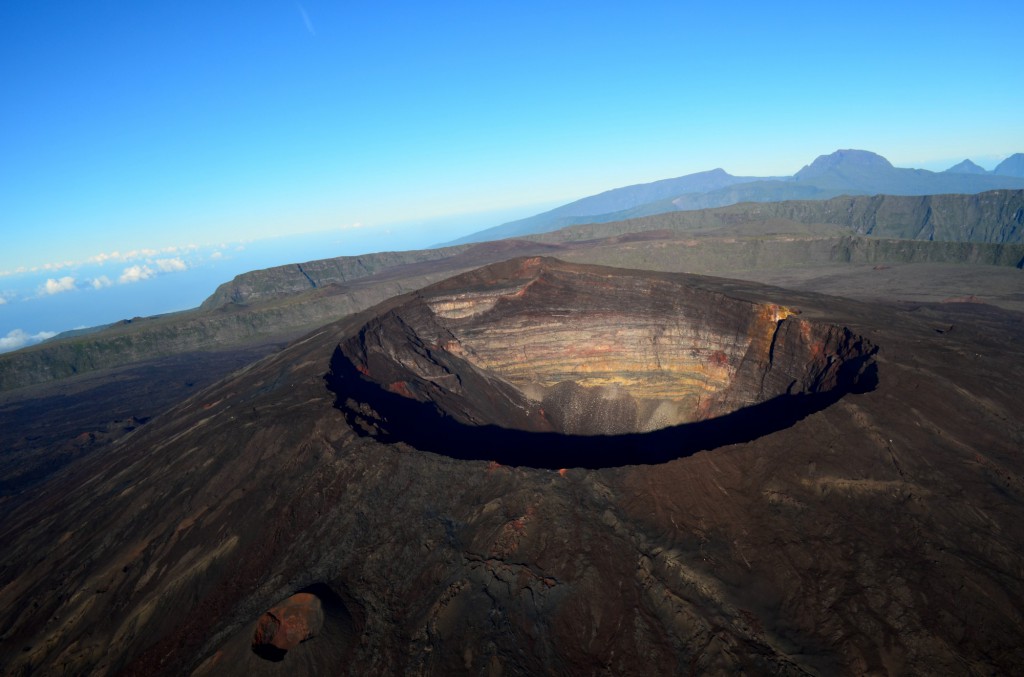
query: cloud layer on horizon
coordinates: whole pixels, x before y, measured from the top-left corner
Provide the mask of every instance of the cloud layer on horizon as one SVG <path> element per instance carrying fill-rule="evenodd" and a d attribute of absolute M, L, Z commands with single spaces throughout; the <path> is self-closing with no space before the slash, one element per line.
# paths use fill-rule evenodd
<path fill-rule="evenodd" d="M 20 329 L 11 330 L 5 337 L 0 337 L 0 353 L 8 352 L 22 348 L 45 340 L 56 336 L 56 332 L 44 331 L 31 335 Z"/>
<path fill-rule="evenodd" d="M 159 271 L 165 273 L 186 271 L 188 267 L 184 261 L 179 257 L 174 258 L 155 259 L 154 263 Z"/>
<path fill-rule="evenodd" d="M 80 289 L 91 289 L 98 290 L 113 286 L 115 282 L 107 275 L 100 275 L 93 277 L 85 277 L 82 281 L 71 275 L 66 275 L 58 278 L 48 278 L 37 288 L 34 297 L 31 293 L 20 296 L 25 300 L 55 295 Z M 143 263 L 125 267 L 116 281 L 120 284 L 129 284 L 152 278 L 153 276 L 187 271 L 190 267 L 182 257 L 149 259 Z M 8 302 L 7 296 L 19 296 L 14 292 L 8 292 L 0 296 L 0 306 Z"/>
<path fill-rule="evenodd" d="M 139 260 L 152 260 L 161 255 L 168 257 L 175 255 L 194 253 L 200 249 L 199 245 L 192 244 L 181 246 L 170 246 L 159 249 L 147 248 L 135 249 L 123 252 L 117 250 L 110 252 L 102 252 L 82 260 L 74 261 L 56 261 L 33 266 L 20 266 L 16 269 L 0 271 L 0 277 L 32 273 L 51 272 L 87 265 L 97 265 L 102 266 L 108 263 L 126 263 Z M 156 259 L 166 261 L 182 260 L 179 256 L 175 258 Z"/>

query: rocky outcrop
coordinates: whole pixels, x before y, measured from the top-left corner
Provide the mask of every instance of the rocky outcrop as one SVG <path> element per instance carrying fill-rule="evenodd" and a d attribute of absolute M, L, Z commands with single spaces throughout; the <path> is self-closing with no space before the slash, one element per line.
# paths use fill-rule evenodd
<path fill-rule="evenodd" d="M 267 611 L 258 619 L 252 638 L 253 653 L 271 660 L 283 660 L 289 650 L 314 637 L 320 632 L 324 622 L 324 615 L 320 600 L 317 596 L 311 593 L 296 593 Z"/>

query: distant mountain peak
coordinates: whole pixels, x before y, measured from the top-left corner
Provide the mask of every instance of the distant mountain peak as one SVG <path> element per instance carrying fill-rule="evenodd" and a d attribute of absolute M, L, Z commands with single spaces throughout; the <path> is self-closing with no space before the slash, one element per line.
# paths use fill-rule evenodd
<path fill-rule="evenodd" d="M 822 155 L 796 173 L 795 178 L 800 179 L 807 179 L 838 170 L 849 169 L 862 170 L 883 170 L 892 169 L 893 165 L 885 157 L 869 151 L 853 149 L 840 149 L 828 155 Z"/>
<path fill-rule="evenodd" d="M 989 172 L 973 162 L 969 159 L 966 159 L 961 162 L 945 170 L 944 173 L 977 174 L 986 174 Z"/>
<path fill-rule="evenodd" d="M 611 189 L 595 195 L 587 196 L 545 212 L 476 232 L 447 244 L 457 244 L 539 234 L 574 225 L 612 222 L 675 211 L 685 211 L 730 205 L 742 202 L 774 202 L 788 200 L 818 200 L 844 195 L 907 195 L 972 194 L 1001 189 L 1024 189 L 1024 152 L 1007 158 L 994 172 L 988 172 L 967 160 L 944 172 L 895 167 L 884 156 L 865 150 L 841 149 L 829 154 L 820 156 L 791 177 L 733 176 L 719 168 L 678 177 Z"/>
<path fill-rule="evenodd" d="M 1024 153 L 1015 153 L 1001 162 L 993 169 L 993 174 L 1017 177 L 1024 177 Z"/>

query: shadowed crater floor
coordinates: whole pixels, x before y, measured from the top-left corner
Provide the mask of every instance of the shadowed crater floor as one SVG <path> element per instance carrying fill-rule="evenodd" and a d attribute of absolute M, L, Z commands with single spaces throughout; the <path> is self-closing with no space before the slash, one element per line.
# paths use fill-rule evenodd
<path fill-rule="evenodd" d="M 851 393 L 872 390 L 877 382 L 874 345 L 844 327 L 800 318 L 797 310 L 776 304 L 732 298 L 705 278 L 575 265 L 548 258 L 527 258 L 488 266 L 424 289 L 400 305 L 382 310 L 336 347 L 326 379 L 348 421 L 361 434 L 459 458 L 494 460 L 503 464 L 550 468 L 615 466 L 662 462 L 718 446 L 748 441 L 783 428 Z"/>

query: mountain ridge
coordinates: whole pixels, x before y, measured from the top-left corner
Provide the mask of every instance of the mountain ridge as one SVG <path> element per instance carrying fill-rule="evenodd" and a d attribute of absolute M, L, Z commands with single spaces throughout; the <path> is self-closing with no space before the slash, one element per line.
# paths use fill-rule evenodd
<path fill-rule="evenodd" d="M 965 159 L 959 163 L 945 170 L 944 173 L 956 173 L 979 174 L 988 174 L 988 171 L 978 165 L 969 159 Z"/>
<path fill-rule="evenodd" d="M 582 224 L 606 222 L 670 212 L 720 207 L 745 202 L 775 202 L 783 200 L 825 200 L 843 195 L 909 195 L 976 194 L 992 190 L 1024 188 L 1024 152 L 1011 155 L 992 172 L 956 171 L 933 172 L 928 170 L 896 167 L 881 155 L 866 150 L 842 149 L 819 157 L 789 177 L 735 177 L 721 168 L 663 180 L 613 189 L 577 200 L 536 215 L 502 224 L 473 233 L 445 244 L 454 245 L 511 237 L 522 237 Z"/>
<path fill-rule="evenodd" d="M 488 234 L 485 240 L 520 234 L 535 223 L 561 223 L 571 226 L 575 217 L 580 217 L 619 212 L 687 193 L 705 193 L 748 181 L 756 181 L 759 177 L 737 177 L 729 174 L 723 169 L 718 168 L 683 176 L 611 189 L 594 195 L 582 198 L 539 214 L 510 222 L 479 232 Z M 483 240 L 460 238 L 450 244 L 456 244 Z"/>
<path fill-rule="evenodd" d="M 768 203 L 743 203 L 710 209 L 691 211 L 674 211 L 619 222 L 582 224 L 547 233 L 534 234 L 530 239 L 551 243 L 584 240 L 628 233 L 665 229 L 681 233 L 728 227 L 741 228 L 748 224 L 774 220 L 807 226 L 827 224 L 847 230 L 853 235 L 909 241 L 925 240 L 948 243 L 985 243 L 999 246 L 1024 244 L 1024 190 L 1000 190 L 970 195 L 943 195 L 903 196 L 881 195 L 841 196 L 823 200 L 799 200 Z"/>
<path fill-rule="evenodd" d="M 1024 153 L 1015 153 L 1001 162 L 993 169 L 993 173 L 998 175 L 1018 177 L 1024 177 Z"/>

